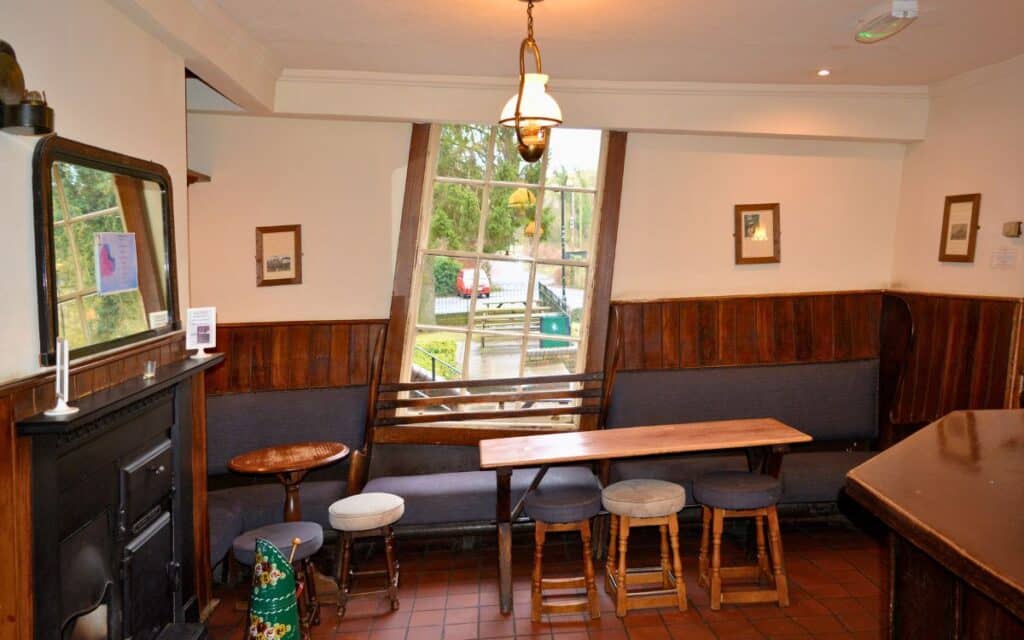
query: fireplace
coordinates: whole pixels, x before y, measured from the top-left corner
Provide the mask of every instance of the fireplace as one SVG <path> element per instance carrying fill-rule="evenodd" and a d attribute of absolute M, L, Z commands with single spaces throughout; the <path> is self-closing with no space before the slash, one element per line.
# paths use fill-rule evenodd
<path fill-rule="evenodd" d="M 200 625 L 186 625 L 198 619 L 193 563 L 191 459 L 191 376 L 209 364 L 185 361 L 161 368 L 155 381 L 133 380 L 81 399 L 79 414 L 58 418 L 40 415 L 18 423 L 19 434 L 32 436 L 33 572 L 36 640 L 167 640 L 168 636 L 196 638 L 205 632 Z"/>

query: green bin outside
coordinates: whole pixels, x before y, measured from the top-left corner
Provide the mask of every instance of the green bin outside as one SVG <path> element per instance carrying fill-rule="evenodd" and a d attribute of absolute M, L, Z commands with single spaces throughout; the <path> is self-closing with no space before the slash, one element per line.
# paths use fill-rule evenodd
<path fill-rule="evenodd" d="M 558 314 L 541 317 L 540 328 L 542 334 L 563 335 L 571 335 L 571 326 L 570 317 L 565 314 Z M 566 347 L 571 346 L 569 342 L 562 340 L 541 339 L 540 344 L 540 348 L 553 348 Z"/>

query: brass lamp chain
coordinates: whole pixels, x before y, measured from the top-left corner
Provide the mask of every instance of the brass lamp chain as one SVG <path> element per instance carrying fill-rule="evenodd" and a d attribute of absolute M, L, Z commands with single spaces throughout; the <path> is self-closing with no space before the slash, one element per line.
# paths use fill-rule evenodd
<path fill-rule="evenodd" d="M 534 57 L 536 74 L 542 73 L 542 62 L 540 50 L 534 38 L 534 25 L 533 12 L 534 0 L 528 0 L 527 14 L 528 18 L 528 25 L 527 36 L 521 43 L 519 58 L 520 74 L 520 79 L 515 112 L 515 128 L 518 144 L 524 144 L 521 129 L 521 107 L 525 83 L 526 67 L 525 57 L 528 49 Z"/>

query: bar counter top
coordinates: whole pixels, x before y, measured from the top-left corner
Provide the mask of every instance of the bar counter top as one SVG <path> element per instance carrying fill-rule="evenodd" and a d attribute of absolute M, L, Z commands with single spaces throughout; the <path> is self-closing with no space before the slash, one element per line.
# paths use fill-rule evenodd
<path fill-rule="evenodd" d="M 956 411 L 933 423 L 849 472 L 846 491 L 898 533 L 972 586 L 1024 619 L 1024 410 Z"/>

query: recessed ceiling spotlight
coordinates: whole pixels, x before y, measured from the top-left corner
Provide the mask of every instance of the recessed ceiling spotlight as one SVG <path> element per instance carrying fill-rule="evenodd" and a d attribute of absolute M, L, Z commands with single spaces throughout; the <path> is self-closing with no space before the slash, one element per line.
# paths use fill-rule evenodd
<path fill-rule="evenodd" d="M 831 71 L 829 69 L 825 68 L 820 68 L 822 69 L 817 70 L 816 75 L 820 77 L 827 77 L 831 75 Z"/>

